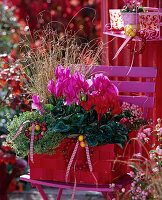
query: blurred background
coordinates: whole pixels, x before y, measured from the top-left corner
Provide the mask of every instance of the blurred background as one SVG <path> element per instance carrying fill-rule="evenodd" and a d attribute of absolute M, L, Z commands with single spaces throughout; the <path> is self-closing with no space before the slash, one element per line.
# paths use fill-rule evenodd
<path fill-rule="evenodd" d="M 17 159 L 13 150 L 2 144 L 8 133 L 6 128 L 8 117 L 12 118 L 15 114 L 19 115 L 22 111 L 31 111 L 30 102 L 30 97 L 24 85 L 24 83 L 29 80 L 21 70 L 21 66 L 20 57 L 23 56 L 23 51 L 21 48 L 21 44 L 27 43 L 31 48 L 35 48 L 39 46 L 41 41 L 40 38 L 40 34 L 37 38 L 37 31 L 42 31 L 50 23 L 53 29 L 57 31 L 61 38 L 64 33 L 66 27 L 72 34 L 77 32 L 77 36 L 81 42 L 95 41 L 95 39 L 101 40 L 101 0 L 1 0 L 0 5 L 0 75 L 0 142 L 0 199 L 7 199 L 7 196 L 3 197 L 1 195 L 7 191 L 9 195 L 9 199 L 41 199 L 40 195 L 35 190 L 31 189 L 30 185 L 19 181 L 20 174 L 27 173 L 28 169 L 27 164 L 27 158 L 24 160 Z M 93 198 L 97 199 L 101 197 L 99 196 L 89 194 L 86 198 L 86 193 L 78 194 L 77 199 L 89 199 Z M 57 191 L 48 190 L 49 198 L 52 199 L 56 196 Z M 65 196 L 70 198 L 71 192 L 65 194 Z"/>

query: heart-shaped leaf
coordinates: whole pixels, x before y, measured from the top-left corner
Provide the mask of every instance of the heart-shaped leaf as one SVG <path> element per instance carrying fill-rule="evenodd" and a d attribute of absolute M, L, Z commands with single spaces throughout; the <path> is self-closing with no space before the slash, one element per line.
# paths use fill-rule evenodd
<path fill-rule="evenodd" d="M 57 132 L 64 133 L 68 132 L 71 128 L 70 125 L 66 124 L 62 121 L 57 121 L 52 128 L 52 130 Z"/>

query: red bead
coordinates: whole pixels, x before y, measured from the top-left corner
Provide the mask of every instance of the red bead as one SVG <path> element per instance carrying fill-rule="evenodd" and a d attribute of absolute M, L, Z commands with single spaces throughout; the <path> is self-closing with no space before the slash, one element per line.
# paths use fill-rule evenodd
<path fill-rule="evenodd" d="M 36 140 L 38 140 L 38 136 L 34 136 L 34 140 L 38 141 Z"/>
<path fill-rule="evenodd" d="M 36 122 L 33 124 L 38 125 L 39 125 L 39 122 Z"/>

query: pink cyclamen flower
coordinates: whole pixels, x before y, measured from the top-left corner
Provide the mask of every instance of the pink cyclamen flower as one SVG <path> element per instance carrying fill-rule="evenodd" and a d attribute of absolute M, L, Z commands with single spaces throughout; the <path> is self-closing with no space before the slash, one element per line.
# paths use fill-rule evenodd
<path fill-rule="evenodd" d="M 50 80 L 47 86 L 47 87 L 49 91 L 52 95 L 56 93 L 56 90 L 54 80 L 52 80 L 54 79 Z"/>
<path fill-rule="evenodd" d="M 77 84 L 76 80 L 72 77 L 68 80 L 67 79 L 67 84 L 64 90 L 64 93 L 66 97 L 66 100 L 65 105 L 69 105 L 73 103 L 73 101 L 77 104 L 79 104 L 79 98 L 77 94 L 78 92 Z"/>
<path fill-rule="evenodd" d="M 32 105 L 32 109 L 37 109 L 38 108 L 40 113 L 41 113 L 42 116 L 43 112 L 43 108 L 40 103 L 40 100 L 38 95 L 33 95 L 32 98 L 33 102 Z"/>
<path fill-rule="evenodd" d="M 59 79 L 63 80 L 70 77 L 70 70 L 67 66 L 64 70 L 63 66 L 56 66 L 55 71 L 56 78 Z"/>
<path fill-rule="evenodd" d="M 100 94 L 106 93 L 113 94 L 117 96 L 118 94 L 118 90 L 116 86 L 110 82 L 110 81 L 107 76 L 106 76 L 102 74 L 96 74 L 95 77 L 93 77 L 91 78 L 93 83 L 94 90 L 100 92 L 102 93 Z"/>
<path fill-rule="evenodd" d="M 84 74 L 83 76 L 80 72 L 78 72 L 73 75 L 73 76 L 76 81 L 76 88 L 77 92 L 81 91 L 81 90 L 85 93 L 87 93 L 89 89 L 90 86 L 88 81 L 86 81 L 85 76 L 84 78 Z"/>

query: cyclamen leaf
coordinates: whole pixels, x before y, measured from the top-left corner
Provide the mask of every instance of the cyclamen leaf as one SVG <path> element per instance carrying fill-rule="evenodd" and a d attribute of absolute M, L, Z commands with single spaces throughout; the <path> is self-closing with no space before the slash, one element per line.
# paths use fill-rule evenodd
<path fill-rule="evenodd" d="M 112 128 L 110 126 L 106 125 L 102 125 L 101 127 L 100 125 L 100 129 L 104 132 L 103 133 L 106 138 L 111 138 L 113 134 Z"/>
<path fill-rule="evenodd" d="M 63 133 L 67 132 L 71 129 L 70 125 L 65 124 L 63 121 L 60 121 L 56 122 L 54 126 L 53 125 L 52 130 L 58 132 Z"/>
<path fill-rule="evenodd" d="M 85 118 L 86 117 L 82 114 L 78 114 L 80 113 L 73 115 L 70 119 L 70 120 L 72 124 L 73 125 L 77 125 L 77 126 L 82 124 L 82 123 Z"/>

